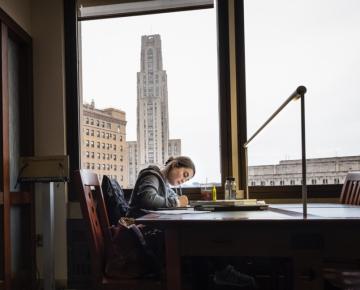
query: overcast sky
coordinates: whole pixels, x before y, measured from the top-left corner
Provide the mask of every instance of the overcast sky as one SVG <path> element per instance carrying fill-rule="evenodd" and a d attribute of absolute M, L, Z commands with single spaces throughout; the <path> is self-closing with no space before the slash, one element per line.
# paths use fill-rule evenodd
<path fill-rule="evenodd" d="M 356 0 L 250 0 L 246 0 L 245 7 L 246 76 L 248 128 L 248 138 L 264 122 L 299 85 L 307 86 L 306 103 L 306 141 L 308 158 L 353 155 L 360 154 L 360 92 L 360 1 Z M 196 163 L 197 173 L 193 181 L 203 182 L 220 181 L 219 149 L 216 23 L 214 8 L 196 11 L 100 20 L 82 22 L 82 49 L 83 91 L 84 101 L 89 102 L 94 99 L 97 108 L 114 107 L 125 111 L 127 122 L 127 141 L 136 140 L 136 74 L 140 69 L 141 35 L 160 34 L 162 42 L 163 66 L 167 73 L 168 79 L 170 138 L 180 138 L 182 142 L 182 154 L 190 156 Z M 300 135 L 300 102 L 292 102 L 249 145 L 249 165 L 276 164 L 279 160 L 301 158 Z"/>
<path fill-rule="evenodd" d="M 245 1 L 246 68 L 247 88 L 248 138 L 262 124 L 299 85 L 305 85 L 308 91 L 305 96 L 306 118 L 306 149 L 308 158 L 356 155 L 360 154 L 360 115 L 358 111 L 360 107 L 360 0 L 271 0 Z M 271 164 L 283 159 L 301 158 L 300 135 L 300 101 L 290 103 L 278 116 L 249 146 L 249 164 Z"/>

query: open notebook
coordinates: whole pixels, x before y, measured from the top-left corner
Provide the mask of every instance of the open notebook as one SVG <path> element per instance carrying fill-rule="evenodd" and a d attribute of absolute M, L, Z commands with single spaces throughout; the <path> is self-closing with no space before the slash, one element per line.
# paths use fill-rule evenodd
<path fill-rule="evenodd" d="M 268 208 L 268 205 L 263 201 L 259 201 L 255 199 L 242 199 L 240 200 L 215 200 L 217 201 L 209 200 L 200 200 L 190 201 L 190 205 L 194 207 L 195 210 L 201 210 L 222 211 L 228 211 L 251 210 L 264 210 Z"/>

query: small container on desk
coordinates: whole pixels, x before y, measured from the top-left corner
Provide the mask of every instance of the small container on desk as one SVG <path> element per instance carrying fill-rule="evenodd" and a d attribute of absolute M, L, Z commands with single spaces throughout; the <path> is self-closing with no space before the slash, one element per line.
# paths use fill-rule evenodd
<path fill-rule="evenodd" d="M 212 190 L 209 186 L 208 188 L 205 184 L 204 188 L 203 186 L 200 188 L 201 200 L 212 200 Z"/>
<path fill-rule="evenodd" d="M 235 178 L 233 177 L 227 177 L 225 181 L 224 188 L 224 198 L 225 200 L 236 199 L 236 185 Z"/>

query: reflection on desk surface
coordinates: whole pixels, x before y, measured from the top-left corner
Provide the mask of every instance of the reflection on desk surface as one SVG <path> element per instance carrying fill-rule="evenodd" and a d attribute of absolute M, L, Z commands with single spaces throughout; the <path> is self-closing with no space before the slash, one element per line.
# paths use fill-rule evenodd
<path fill-rule="evenodd" d="M 162 214 L 152 213 L 137 219 L 137 222 L 158 222 L 195 221 L 199 222 L 204 221 L 262 221 L 273 220 L 304 220 L 302 212 L 302 204 L 270 204 L 268 210 L 262 211 L 245 211 L 223 212 L 213 212 L 200 214 L 190 213 L 174 215 L 175 214 Z M 347 219 L 356 220 L 360 220 L 360 206 L 356 206 L 339 204 L 328 204 L 312 203 L 308 205 L 308 216 L 305 220 L 323 220 L 332 219 L 343 220 Z"/>
<path fill-rule="evenodd" d="M 308 214 L 311 215 L 310 218 L 360 218 L 360 206 L 343 204 L 319 203 L 308 203 L 307 208 Z M 270 207 L 275 210 L 277 209 L 292 212 L 299 213 L 303 212 L 302 204 L 272 204 Z"/>

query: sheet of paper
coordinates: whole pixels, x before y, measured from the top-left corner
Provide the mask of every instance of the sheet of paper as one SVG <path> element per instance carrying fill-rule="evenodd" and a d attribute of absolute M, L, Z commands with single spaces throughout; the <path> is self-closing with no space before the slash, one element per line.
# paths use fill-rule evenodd
<path fill-rule="evenodd" d="M 196 211 L 192 208 L 188 208 L 190 209 L 183 209 L 175 210 L 177 209 L 165 210 L 142 210 L 145 212 L 150 213 L 163 214 L 172 215 L 189 214 L 197 214 L 208 213 L 212 211 Z"/>

